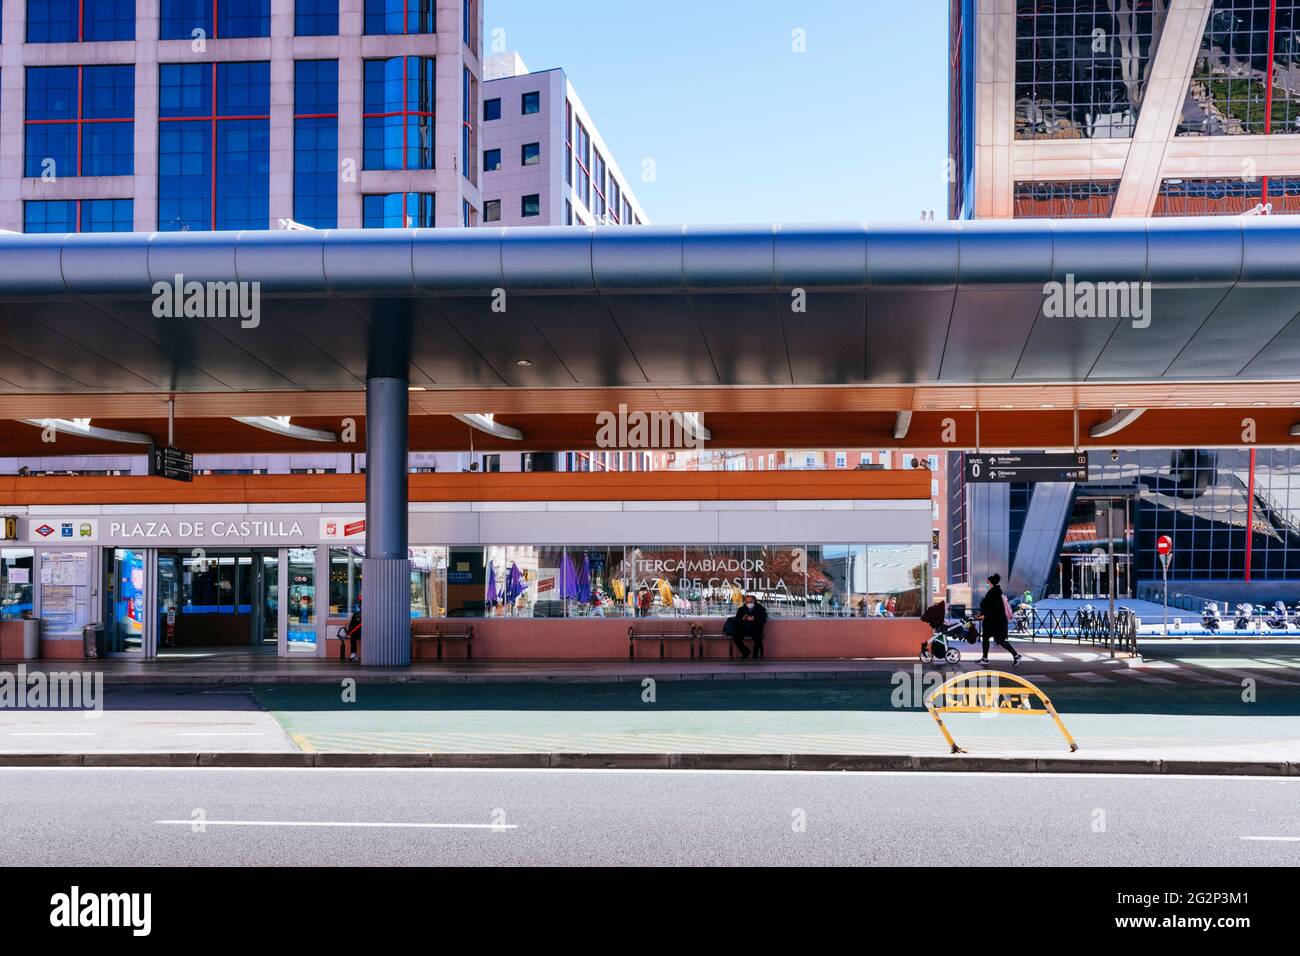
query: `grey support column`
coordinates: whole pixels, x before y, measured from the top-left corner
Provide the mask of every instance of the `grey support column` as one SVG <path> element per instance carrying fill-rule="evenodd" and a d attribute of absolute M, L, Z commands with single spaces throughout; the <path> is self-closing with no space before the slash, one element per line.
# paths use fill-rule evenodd
<path fill-rule="evenodd" d="M 363 626 L 360 658 L 365 666 L 407 666 L 411 659 L 411 642 L 408 534 L 408 421 L 409 349 L 405 323 L 380 316 L 371 336 L 367 376 L 366 415 L 366 556 L 363 563 Z"/>

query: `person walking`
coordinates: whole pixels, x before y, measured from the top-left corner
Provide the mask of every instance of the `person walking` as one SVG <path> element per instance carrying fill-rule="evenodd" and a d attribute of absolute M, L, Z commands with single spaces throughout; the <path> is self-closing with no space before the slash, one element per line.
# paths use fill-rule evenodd
<path fill-rule="evenodd" d="M 1011 613 L 1009 604 L 1000 586 L 1000 574 L 995 572 L 987 578 L 990 588 L 981 601 L 979 618 L 982 622 L 982 657 L 978 663 L 987 665 L 990 638 L 1012 655 L 1014 664 L 1018 664 L 1022 657 L 1009 642 L 1008 635 Z"/>
<path fill-rule="evenodd" d="M 754 643 L 752 655 L 755 659 L 764 657 L 763 648 L 764 629 L 767 616 L 766 610 L 753 594 L 746 594 L 742 603 L 732 618 L 727 623 L 723 631 L 731 636 L 734 644 L 740 652 L 743 660 L 751 657 L 751 653 L 744 642 L 747 637 Z"/>

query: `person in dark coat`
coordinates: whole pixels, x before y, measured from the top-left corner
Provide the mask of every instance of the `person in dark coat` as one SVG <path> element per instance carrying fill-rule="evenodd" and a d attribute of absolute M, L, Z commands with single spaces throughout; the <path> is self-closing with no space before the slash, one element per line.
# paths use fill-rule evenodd
<path fill-rule="evenodd" d="M 734 644 L 744 659 L 748 659 L 752 654 L 743 641 L 747 638 L 753 641 L 752 657 L 757 658 L 763 657 L 763 646 L 764 628 L 767 617 L 766 610 L 753 594 L 747 594 L 733 617 L 727 621 L 726 631 L 732 638 Z"/>
<path fill-rule="evenodd" d="M 357 605 L 346 627 L 346 637 L 350 646 L 350 661 L 358 661 L 358 648 L 361 638 L 362 626 L 361 599 L 358 595 Z"/>
<path fill-rule="evenodd" d="M 1000 586 L 1000 574 L 994 573 L 988 579 L 990 587 L 980 603 L 980 613 L 979 617 L 982 622 L 982 652 L 981 665 L 987 664 L 990 638 L 1007 650 L 1013 656 L 1013 663 L 1019 663 L 1021 656 L 1012 646 L 1008 639 L 1010 616 L 1008 603 Z"/>

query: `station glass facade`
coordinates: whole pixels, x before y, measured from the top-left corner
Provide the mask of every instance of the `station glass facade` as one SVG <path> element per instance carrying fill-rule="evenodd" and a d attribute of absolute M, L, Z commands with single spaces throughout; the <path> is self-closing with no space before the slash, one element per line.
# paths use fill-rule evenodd
<path fill-rule="evenodd" d="M 719 546 L 620 545 L 424 547 L 411 548 L 411 617 L 556 617 L 711 616 L 731 614 L 745 593 L 754 593 L 773 617 L 863 617 L 919 615 L 929 573 L 929 553 L 926 545 L 821 545 L 787 544 Z M 329 549 L 329 616 L 346 617 L 357 608 L 362 589 L 363 547 Z"/>

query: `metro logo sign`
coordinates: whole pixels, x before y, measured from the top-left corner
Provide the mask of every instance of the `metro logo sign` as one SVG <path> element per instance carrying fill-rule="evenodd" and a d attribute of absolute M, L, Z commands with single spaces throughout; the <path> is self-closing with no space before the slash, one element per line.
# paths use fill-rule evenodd
<path fill-rule="evenodd" d="M 82 543 L 98 541 L 98 520 L 93 518 L 72 517 L 72 518 L 57 517 L 42 521 L 38 525 L 35 518 L 28 526 L 27 539 L 33 542 L 49 541 L 57 538 L 63 543 L 75 542 Z"/>

